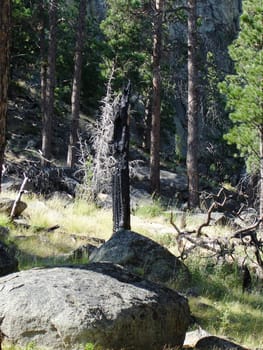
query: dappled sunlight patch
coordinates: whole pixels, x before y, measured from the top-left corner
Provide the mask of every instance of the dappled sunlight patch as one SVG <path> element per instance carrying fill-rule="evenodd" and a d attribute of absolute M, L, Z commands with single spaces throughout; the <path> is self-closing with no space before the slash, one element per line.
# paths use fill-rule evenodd
<path fill-rule="evenodd" d="M 256 291 L 251 293 L 243 293 L 238 275 L 238 270 L 233 266 L 224 265 L 220 266 L 213 265 L 206 259 L 200 260 L 194 259 L 187 265 L 190 269 L 192 274 L 192 284 L 188 291 L 192 291 L 198 296 L 189 296 L 189 302 L 191 311 L 199 325 L 210 333 L 215 335 L 228 337 L 237 341 L 248 347 L 257 347 L 263 345 L 262 335 L 263 323 L 262 311 L 263 309 L 263 294 Z"/>

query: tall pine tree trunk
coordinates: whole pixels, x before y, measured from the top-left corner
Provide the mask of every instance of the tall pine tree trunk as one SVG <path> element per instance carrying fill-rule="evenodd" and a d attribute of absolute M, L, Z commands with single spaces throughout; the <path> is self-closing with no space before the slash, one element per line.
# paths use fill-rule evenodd
<path fill-rule="evenodd" d="M 259 210 L 260 218 L 263 218 L 263 125 L 260 129 L 260 192 L 259 196 L 260 200 L 260 206 Z M 263 223 L 261 226 L 261 229 L 263 229 Z"/>
<path fill-rule="evenodd" d="M 151 140 L 150 159 L 150 178 L 151 192 L 155 194 L 160 194 L 160 125 L 161 103 L 161 73 L 160 64 L 162 53 L 162 22 L 163 16 L 164 0 L 155 0 L 155 11 L 153 19 L 153 53 L 152 57 L 153 61 L 153 79 L 152 114 Z"/>
<path fill-rule="evenodd" d="M 74 61 L 74 72 L 72 88 L 71 103 L 71 107 L 72 119 L 70 133 L 68 149 L 67 160 L 67 164 L 69 167 L 73 167 L 76 161 L 76 156 L 78 136 L 79 123 L 80 101 L 81 80 L 82 64 L 82 59 L 84 42 L 85 32 L 85 23 L 87 4 L 87 0 L 80 0 L 79 9 L 79 15 L 77 27 L 76 40 L 75 54 Z"/>
<path fill-rule="evenodd" d="M 151 130 L 152 110 L 152 88 L 145 99 L 145 113 L 143 123 L 143 131 L 142 142 L 142 146 L 145 151 L 149 151 L 151 146 Z"/>
<path fill-rule="evenodd" d="M 9 45 L 10 23 L 10 0 L 0 0 L 0 190 L 1 192 L 2 174 L 2 169 L 4 158 L 4 154 L 6 142 L 6 126 L 7 104 L 8 76 L 9 66 Z"/>
<path fill-rule="evenodd" d="M 46 104 L 43 116 L 42 142 L 42 165 L 45 166 L 49 165 L 49 161 L 51 158 L 52 129 L 54 116 L 54 95 L 55 85 L 56 63 L 57 35 L 57 20 L 58 4 L 58 0 L 50 0 L 49 9 L 49 29 L 50 27 L 49 36 L 48 61 L 47 71 L 46 90 Z"/>
<path fill-rule="evenodd" d="M 46 93 L 47 71 L 47 52 L 46 47 L 45 34 L 46 26 L 44 16 L 45 18 L 45 8 L 43 0 L 39 0 L 38 9 L 38 15 L 40 19 L 39 28 L 39 36 L 40 58 L 40 71 L 41 91 L 41 95 L 40 93 L 41 99 L 41 112 L 42 118 L 46 112 Z"/>
<path fill-rule="evenodd" d="M 197 23 L 196 0 L 188 0 L 188 65 L 188 126 L 187 149 L 187 165 L 188 185 L 189 197 L 188 202 L 189 208 L 199 207 L 199 195 L 198 191 L 199 185 L 198 162 L 198 146 L 199 142 L 198 127 L 198 72 L 197 65 L 198 67 L 197 56 Z"/>

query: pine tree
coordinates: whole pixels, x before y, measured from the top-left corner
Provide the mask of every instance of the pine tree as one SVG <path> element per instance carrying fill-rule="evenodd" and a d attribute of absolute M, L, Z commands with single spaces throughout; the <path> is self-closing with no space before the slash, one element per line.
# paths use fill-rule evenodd
<path fill-rule="evenodd" d="M 188 202 L 189 208 L 193 208 L 199 206 L 199 196 L 198 189 L 199 185 L 198 162 L 198 137 L 199 139 L 198 130 L 198 69 L 197 46 L 197 7 L 196 0 L 188 0 L 188 41 L 188 114 L 188 126 L 187 149 L 187 164 L 188 186 L 189 197 Z"/>
<path fill-rule="evenodd" d="M 1 0 L 0 3 L 0 57 L 0 185 L 1 187 L 2 169 L 6 139 L 6 124 L 7 102 L 8 78 L 9 62 L 9 44 L 10 22 L 10 0 Z"/>
<path fill-rule="evenodd" d="M 71 101 L 71 110 L 72 116 L 70 134 L 69 142 L 68 146 L 67 163 L 68 167 L 72 167 L 75 165 L 76 159 L 78 135 L 79 124 L 80 104 L 81 81 L 82 69 L 82 60 L 84 43 L 85 31 L 85 27 L 87 4 L 87 0 L 80 0 L 79 7 L 79 14 L 76 33 L 76 42 L 74 58 L 74 72 L 72 88 Z"/>
<path fill-rule="evenodd" d="M 151 137 L 150 160 L 150 173 L 151 191 L 153 194 L 160 195 L 160 131 L 161 109 L 161 69 L 162 47 L 163 18 L 165 0 L 155 0 L 155 13 L 153 17 L 153 52 L 152 56 L 153 68 L 153 77 L 152 82 L 153 86 L 152 107 L 152 118 Z"/>
<path fill-rule="evenodd" d="M 232 128 L 225 137 L 229 143 L 235 143 L 240 152 L 246 161 L 248 172 L 260 171 L 260 216 L 263 216 L 263 57 L 262 53 L 263 43 L 263 28 L 262 23 L 263 13 L 262 0 L 245 0 L 243 4 L 243 13 L 240 20 L 240 32 L 238 37 L 235 41 L 229 48 L 230 57 L 234 60 L 236 74 L 227 76 L 224 82 L 220 86 L 222 92 L 226 95 L 227 101 L 227 107 L 230 112 L 230 118 L 233 124 Z"/>
<path fill-rule="evenodd" d="M 49 4 L 49 25 L 50 29 L 49 36 L 48 59 L 47 73 L 46 78 L 46 94 L 45 109 L 43 117 L 42 142 L 42 154 L 43 152 L 42 165 L 47 167 L 51 158 L 52 136 L 52 130 L 54 115 L 54 109 L 55 87 L 56 59 L 57 45 L 57 24 L 58 4 L 58 0 L 51 0 Z"/>

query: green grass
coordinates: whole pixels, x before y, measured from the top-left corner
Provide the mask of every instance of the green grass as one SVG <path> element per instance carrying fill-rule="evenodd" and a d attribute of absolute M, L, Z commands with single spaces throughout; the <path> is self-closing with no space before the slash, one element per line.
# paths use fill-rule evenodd
<path fill-rule="evenodd" d="M 191 288 L 197 292 L 197 297 L 189 297 L 189 302 L 191 311 L 200 326 L 212 334 L 216 335 L 225 336 L 245 346 L 253 348 L 263 346 L 263 296 L 261 286 L 255 280 L 252 294 L 242 293 L 242 282 L 237 268 L 228 266 L 215 266 L 210 260 L 202 261 L 195 258 L 188 265 L 192 273 L 193 279 Z"/>
<path fill-rule="evenodd" d="M 51 265 L 59 265 L 65 263 L 67 256 L 80 246 L 87 243 L 92 237 L 104 239 L 108 239 L 112 233 L 112 215 L 111 210 L 98 209 L 94 204 L 82 200 L 72 201 L 68 201 L 58 198 L 47 200 L 42 197 L 38 197 L 34 195 L 24 195 L 22 200 L 27 203 L 27 207 L 23 214 L 24 220 L 29 226 L 29 228 L 11 223 L 9 217 L 4 214 L 0 215 L 0 225 L 9 228 L 10 234 L 6 240 L 14 244 L 18 251 L 19 269 L 27 269 L 31 267 Z M 16 193 L 5 193 L 4 196 L 10 198 L 14 198 Z M 48 229 L 56 225 L 59 227 L 55 230 L 49 232 Z M 87 262 L 87 258 L 83 258 L 80 262 Z"/>
<path fill-rule="evenodd" d="M 146 218 L 150 218 L 157 217 L 164 214 L 164 209 L 160 201 L 158 200 L 156 200 L 152 202 L 154 203 L 148 204 L 143 204 L 138 207 L 135 212 L 135 215 Z"/>

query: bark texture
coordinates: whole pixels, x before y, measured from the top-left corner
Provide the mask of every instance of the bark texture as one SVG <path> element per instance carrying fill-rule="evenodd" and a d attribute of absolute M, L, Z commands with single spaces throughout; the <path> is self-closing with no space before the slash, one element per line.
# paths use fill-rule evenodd
<path fill-rule="evenodd" d="M 78 139 L 79 120 L 80 104 L 81 77 L 82 67 L 82 59 L 84 42 L 85 32 L 85 21 L 87 6 L 87 0 L 80 0 L 79 7 L 79 15 L 77 27 L 76 40 L 75 54 L 74 59 L 74 72 L 72 88 L 71 103 L 71 110 L 72 118 L 70 134 L 68 149 L 67 160 L 67 164 L 69 167 L 73 167 L 76 161 L 76 155 L 77 149 L 76 147 Z"/>
<path fill-rule="evenodd" d="M 153 63 L 153 79 L 152 114 L 151 140 L 150 161 L 150 174 L 151 192 L 158 195 L 160 192 L 160 125 L 161 103 L 161 70 L 160 65 L 162 53 L 162 24 L 164 4 L 165 0 L 155 0 L 155 12 L 153 18 L 153 53 L 152 57 Z"/>
<path fill-rule="evenodd" d="M 260 129 L 260 211 L 260 218 L 263 218 L 263 125 Z M 263 229 L 263 225 L 261 225 L 261 229 Z"/>
<path fill-rule="evenodd" d="M 113 218 L 113 233 L 117 232 L 124 229 L 130 230 L 130 199 L 129 176 L 129 164 L 128 160 L 129 156 L 129 126 L 128 113 L 130 89 L 130 84 L 129 82 L 117 104 L 114 118 L 113 143 L 113 157 L 115 160 L 115 167 L 112 179 L 112 196 Z"/>
<path fill-rule="evenodd" d="M 199 185 L 198 162 L 198 112 L 198 78 L 197 45 L 198 47 L 197 38 L 197 23 L 196 4 L 196 0 L 188 0 L 188 50 L 188 126 L 187 149 L 187 164 L 188 184 L 189 198 L 188 202 L 189 208 L 199 207 L 199 196 L 198 189 Z"/>
<path fill-rule="evenodd" d="M 10 25 L 10 0 L 0 0 L 0 190 L 1 192 L 2 174 L 2 167 L 4 159 L 4 154 L 6 142 L 6 129 L 7 107 L 7 100 L 8 82 L 9 60 L 9 47 Z"/>
<path fill-rule="evenodd" d="M 42 144 L 42 152 L 43 156 L 42 161 L 42 165 L 45 166 L 49 165 L 49 161 L 51 158 L 52 127 L 53 126 L 54 110 L 54 93 L 55 85 L 56 63 L 57 37 L 57 20 L 58 0 L 50 0 L 49 9 L 49 25 L 50 29 L 49 34 L 48 62 L 47 70 L 46 93 L 46 107 L 43 116 Z"/>
<path fill-rule="evenodd" d="M 40 68 L 41 93 L 41 113 L 43 117 L 45 112 L 46 114 L 46 93 L 47 71 L 47 54 L 45 38 L 46 25 L 45 20 L 45 8 L 43 0 L 39 0 L 38 7 L 38 15 L 40 19 L 39 22 L 39 37 L 40 57 L 41 61 Z"/>

